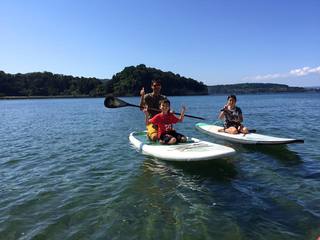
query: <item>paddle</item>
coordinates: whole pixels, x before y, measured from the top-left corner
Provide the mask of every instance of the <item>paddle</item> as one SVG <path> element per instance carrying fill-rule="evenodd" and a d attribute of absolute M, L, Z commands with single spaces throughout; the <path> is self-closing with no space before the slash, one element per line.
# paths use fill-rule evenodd
<path fill-rule="evenodd" d="M 104 101 L 104 106 L 107 108 L 118 108 L 130 106 L 133 107 L 141 108 L 140 106 L 128 103 L 120 99 L 113 96 L 106 96 L 106 97 Z M 184 116 L 186 117 L 198 119 L 203 120 L 205 120 L 205 118 L 189 115 L 185 114 Z M 159 109 L 149 108 L 149 110 L 160 112 L 160 110 Z M 174 114 L 180 115 L 180 113 L 176 113 Z"/>

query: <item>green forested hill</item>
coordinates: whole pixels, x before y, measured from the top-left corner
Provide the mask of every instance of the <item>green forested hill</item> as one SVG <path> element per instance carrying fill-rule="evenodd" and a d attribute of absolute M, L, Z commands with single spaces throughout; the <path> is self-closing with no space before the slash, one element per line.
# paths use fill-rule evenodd
<path fill-rule="evenodd" d="M 22 74 L 10 74 L 0 71 L 0 97 L 11 96 L 26 96 L 30 97 L 35 96 L 104 96 L 107 94 L 113 94 L 117 96 L 138 96 L 142 87 L 145 87 L 146 92 L 151 92 L 150 86 L 152 79 L 156 78 L 161 80 L 162 84 L 162 93 L 168 95 L 191 95 L 208 94 L 207 86 L 190 78 L 186 78 L 171 72 L 166 72 L 153 68 L 149 68 L 142 64 L 135 67 L 133 66 L 127 67 L 122 71 L 114 75 L 111 80 L 104 80 L 93 78 L 76 77 L 59 74 L 54 74 L 50 72 L 37 72 Z"/>
<path fill-rule="evenodd" d="M 138 96 L 140 91 L 143 86 L 146 92 L 151 92 L 151 83 L 152 79 L 157 79 L 161 80 L 162 88 L 162 93 L 166 95 L 204 95 L 208 94 L 207 86 L 202 83 L 190 78 L 186 78 L 174 73 L 170 72 L 164 72 L 158 69 L 146 67 L 146 66 L 142 64 L 135 67 L 133 66 L 127 67 L 122 71 L 113 76 L 111 80 L 106 83 L 106 93 L 112 93 L 118 96 Z"/>
<path fill-rule="evenodd" d="M 50 72 L 37 72 L 22 74 L 10 74 L 0 71 L 0 97 L 7 96 L 61 96 L 59 95 L 68 96 L 78 96 L 82 95 L 91 96 L 103 96 L 105 93 L 105 81 L 94 78 L 75 77 L 59 74 L 54 74 Z"/>
<path fill-rule="evenodd" d="M 218 94 L 237 94 L 260 93 L 294 92 L 315 91 L 319 91 L 319 89 L 313 88 L 308 89 L 300 87 L 292 87 L 282 84 L 258 83 L 249 83 L 222 85 L 207 86 L 202 83 L 190 78 L 183 77 L 178 74 L 170 72 L 164 72 L 158 69 L 146 67 L 145 65 L 141 64 L 142 65 L 125 67 L 121 72 L 115 74 L 111 80 L 94 78 L 76 77 L 48 72 L 37 72 L 22 74 L 10 74 L 0 71 L 0 97 L 21 96 L 33 97 L 34 96 L 89 96 L 94 97 L 99 96 L 103 97 L 107 94 L 112 94 L 118 96 L 138 96 L 142 87 L 144 87 L 146 92 L 151 92 L 151 83 L 152 79 L 160 79 L 162 83 L 162 93 L 169 96 L 180 95 L 195 95 Z"/>

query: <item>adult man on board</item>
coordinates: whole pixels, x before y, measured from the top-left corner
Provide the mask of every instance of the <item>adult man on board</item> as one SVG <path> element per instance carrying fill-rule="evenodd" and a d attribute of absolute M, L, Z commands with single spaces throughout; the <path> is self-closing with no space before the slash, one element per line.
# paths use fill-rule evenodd
<path fill-rule="evenodd" d="M 152 92 L 151 93 L 145 94 L 144 88 L 141 89 L 140 94 L 141 95 L 140 106 L 142 110 L 146 107 L 148 108 L 148 112 L 149 116 L 150 119 L 160 112 L 160 106 L 160 101 L 163 100 L 167 99 L 167 97 L 163 95 L 161 95 L 161 84 L 160 80 L 156 79 L 153 79 L 151 83 Z M 152 141 L 156 141 L 158 132 L 157 127 L 151 123 L 147 125 L 147 135 Z M 159 111 L 151 110 L 155 109 L 159 110 Z"/>

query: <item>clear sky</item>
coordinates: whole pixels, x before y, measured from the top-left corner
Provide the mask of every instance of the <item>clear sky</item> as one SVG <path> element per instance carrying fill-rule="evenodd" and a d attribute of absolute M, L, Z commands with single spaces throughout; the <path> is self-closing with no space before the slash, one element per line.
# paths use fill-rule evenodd
<path fill-rule="evenodd" d="M 140 64 L 172 72 L 201 81 L 208 85 L 250 82 L 264 82 L 283 83 L 292 86 L 320 86 L 320 0 L 173 0 L 26 0 L 0 0 L 0 70 L 10 73 L 43 71 L 78 76 L 105 78 L 110 78 L 125 67 Z"/>

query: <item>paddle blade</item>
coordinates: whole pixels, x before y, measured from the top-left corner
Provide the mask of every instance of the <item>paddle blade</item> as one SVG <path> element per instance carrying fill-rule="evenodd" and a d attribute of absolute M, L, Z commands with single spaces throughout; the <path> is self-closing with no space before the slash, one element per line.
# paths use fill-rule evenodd
<path fill-rule="evenodd" d="M 104 102 L 104 106 L 107 108 L 117 108 L 129 106 L 134 107 L 141 108 L 140 106 L 128 103 L 122 100 L 111 95 L 107 96 L 106 95 Z M 185 117 L 188 117 L 198 119 L 205 120 L 204 118 L 190 115 L 185 114 Z M 157 111 L 155 112 L 160 112 L 160 109 L 148 108 L 148 110 Z M 181 115 L 180 113 L 176 113 L 174 114 Z"/>
<path fill-rule="evenodd" d="M 129 104 L 124 101 L 113 96 L 106 96 L 105 100 L 104 101 L 104 106 L 108 108 L 117 108 L 124 107 L 129 106 L 127 105 Z"/>

